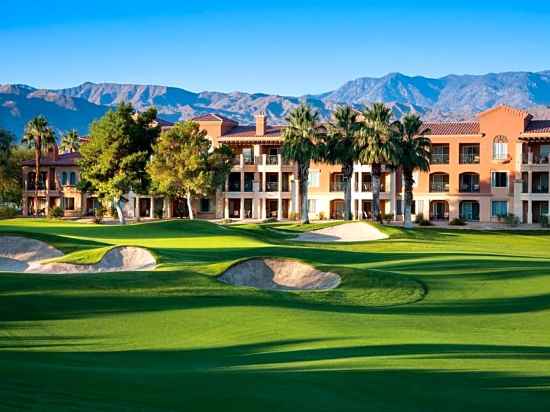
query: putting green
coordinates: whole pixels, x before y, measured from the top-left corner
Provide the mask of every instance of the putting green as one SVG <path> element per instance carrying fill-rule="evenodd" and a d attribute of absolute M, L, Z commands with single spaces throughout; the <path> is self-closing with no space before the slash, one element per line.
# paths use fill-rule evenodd
<path fill-rule="evenodd" d="M 258 225 L 219 227 L 210 223 L 177 221 L 122 226 L 101 226 L 43 220 L 18 219 L 0 221 L 0 234 L 24 235 L 48 242 L 65 253 L 64 261 L 95 262 L 113 245 L 143 246 L 154 252 L 160 266 L 154 271 L 63 276 L 31 274 L 0 274 L 0 366 L 4 379 L 0 380 L 1 409 L 71 410 L 171 410 L 386 411 L 550 411 L 550 235 L 545 233 L 475 232 L 464 230 L 419 229 L 414 231 L 384 228 L 390 239 L 357 244 L 309 244 L 290 241 L 293 236 Z M 336 272 L 343 278 L 340 287 L 326 292 L 275 292 L 220 284 L 216 277 L 239 259 L 256 256 L 299 259 L 322 271 Z"/>

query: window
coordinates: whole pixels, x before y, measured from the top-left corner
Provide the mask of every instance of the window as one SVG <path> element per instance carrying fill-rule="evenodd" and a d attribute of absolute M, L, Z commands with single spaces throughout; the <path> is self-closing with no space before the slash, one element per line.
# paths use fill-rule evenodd
<path fill-rule="evenodd" d="M 208 198 L 202 198 L 200 201 L 200 211 L 203 212 L 210 212 L 210 199 Z"/>
<path fill-rule="evenodd" d="M 460 174 L 459 179 L 460 184 L 459 189 L 460 192 L 467 192 L 471 193 L 480 191 L 479 176 L 477 173 L 470 173 L 468 172 Z"/>
<path fill-rule="evenodd" d="M 492 172 L 492 186 L 496 188 L 505 188 L 508 186 L 507 181 L 507 172 Z"/>
<path fill-rule="evenodd" d="M 432 150 L 431 163 L 434 164 L 448 164 L 449 162 L 449 144 L 432 144 Z"/>
<path fill-rule="evenodd" d="M 317 213 L 317 199 L 309 199 L 308 201 L 308 205 L 309 213 Z"/>
<path fill-rule="evenodd" d="M 430 175 L 430 192 L 449 192 L 449 175 L 445 173 L 434 173 Z"/>
<path fill-rule="evenodd" d="M 330 191 L 333 192 L 337 192 L 344 191 L 344 177 L 342 173 L 332 173 L 330 177 Z"/>
<path fill-rule="evenodd" d="M 251 148 L 244 148 L 243 151 L 242 151 L 245 164 L 254 164 L 254 156 L 253 149 Z"/>
<path fill-rule="evenodd" d="M 479 203 L 476 201 L 461 201 L 460 204 L 460 208 L 459 212 L 461 219 L 469 221 L 479 221 Z"/>
<path fill-rule="evenodd" d="M 67 172 L 62 172 L 62 180 L 61 178 L 62 184 L 63 186 L 67 185 Z"/>
<path fill-rule="evenodd" d="M 502 217 L 507 216 L 508 212 L 507 203 L 507 201 L 492 201 L 491 206 L 491 211 L 492 217 Z"/>
<path fill-rule="evenodd" d="M 71 172 L 70 175 L 69 182 L 71 186 L 77 185 L 76 184 L 76 174 L 75 172 Z"/>
<path fill-rule="evenodd" d="M 506 137 L 501 135 L 494 137 L 493 144 L 493 160 L 501 160 L 499 161 L 506 160 L 508 157 L 508 141 Z"/>
<path fill-rule="evenodd" d="M 459 155 L 459 163 L 464 164 L 478 164 L 480 160 L 480 144 L 460 144 Z"/>
<path fill-rule="evenodd" d="M 308 187 L 319 187 L 320 183 L 320 171 L 316 170 L 311 170 L 309 171 L 308 182 Z"/>
<path fill-rule="evenodd" d="M 74 198 L 72 197 L 64 197 L 63 200 L 63 208 L 66 210 L 74 210 Z"/>

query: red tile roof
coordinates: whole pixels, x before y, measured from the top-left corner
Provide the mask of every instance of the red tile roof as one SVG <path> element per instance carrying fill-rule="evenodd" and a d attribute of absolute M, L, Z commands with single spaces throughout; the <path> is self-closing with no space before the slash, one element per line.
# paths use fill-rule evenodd
<path fill-rule="evenodd" d="M 550 133 L 550 120 L 531 120 L 528 124 L 525 130 L 525 133 Z"/>
<path fill-rule="evenodd" d="M 480 134 L 480 126 L 479 122 L 423 122 L 423 127 L 431 129 L 431 135 L 473 135 Z"/>
<path fill-rule="evenodd" d="M 227 133 L 222 136 L 224 137 L 256 137 L 256 127 L 253 125 L 249 126 L 237 126 L 232 129 Z M 278 137 L 282 135 L 283 126 L 267 126 L 265 132 L 262 136 L 269 137 Z"/>
<path fill-rule="evenodd" d="M 41 160 L 41 166 L 75 166 L 78 159 L 80 159 L 80 153 L 75 152 L 71 153 L 60 154 L 57 160 L 54 160 L 44 157 Z M 27 160 L 22 162 L 23 166 L 34 166 L 34 160 Z"/>

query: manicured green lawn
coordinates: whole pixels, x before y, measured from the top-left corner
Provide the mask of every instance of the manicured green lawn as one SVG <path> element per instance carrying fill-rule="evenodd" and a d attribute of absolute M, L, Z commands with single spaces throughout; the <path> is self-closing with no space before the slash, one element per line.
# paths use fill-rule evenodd
<path fill-rule="evenodd" d="M 44 410 L 329 411 L 550 411 L 550 235 L 545 233 L 477 232 L 462 230 L 384 228 L 392 237 L 386 240 L 359 244 L 311 244 L 290 242 L 289 235 L 270 230 L 264 225 L 217 226 L 209 223 L 177 221 L 121 226 L 104 226 L 22 219 L 0 222 L 0 233 L 14 232 L 47 241 L 69 254 L 63 259 L 81 262 L 95 261 L 112 245 L 136 245 L 148 247 L 160 261 L 157 271 L 93 275 L 0 274 L 0 409 Z M 343 285 L 334 291 L 318 293 L 279 293 L 232 287 L 218 282 L 214 277 L 236 260 L 252 256 L 274 256 L 298 258 L 343 275 Z"/>

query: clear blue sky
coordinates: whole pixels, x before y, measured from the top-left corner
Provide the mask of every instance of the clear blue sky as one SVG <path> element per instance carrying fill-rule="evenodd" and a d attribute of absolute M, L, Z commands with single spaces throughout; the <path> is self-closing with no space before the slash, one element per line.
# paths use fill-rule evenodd
<path fill-rule="evenodd" d="M 52 0 L 0 0 L 0 83 L 25 83 L 37 87 L 56 88 L 73 86 L 86 81 L 100 82 L 104 81 L 172 85 L 192 90 L 241 91 L 292 94 L 317 93 L 333 89 L 350 79 L 365 76 L 378 76 L 397 71 L 412 75 L 442 76 L 451 73 L 481 73 L 516 70 L 537 71 L 550 69 L 550 1 L 479 0 L 475 1 L 330 1 L 189 1 L 94 0 L 86 1 Z"/>

